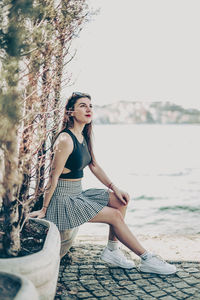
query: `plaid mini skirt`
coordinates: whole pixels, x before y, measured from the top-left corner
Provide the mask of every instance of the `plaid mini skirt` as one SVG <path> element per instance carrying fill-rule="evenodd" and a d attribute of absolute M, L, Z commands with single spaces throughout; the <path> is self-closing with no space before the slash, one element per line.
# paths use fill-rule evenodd
<path fill-rule="evenodd" d="M 109 191 L 105 189 L 88 189 L 83 191 L 81 181 L 73 181 L 59 180 L 50 202 L 47 210 L 45 219 L 46 219 L 52 222 L 57 226 L 59 230 L 71 229 L 77 227 L 93 218 L 108 204 L 109 200 Z"/>

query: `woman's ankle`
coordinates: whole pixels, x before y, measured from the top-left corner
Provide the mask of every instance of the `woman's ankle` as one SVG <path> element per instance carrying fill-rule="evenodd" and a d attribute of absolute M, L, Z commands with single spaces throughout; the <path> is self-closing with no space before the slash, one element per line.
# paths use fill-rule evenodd
<path fill-rule="evenodd" d="M 118 240 L 108 240 L 107 247 L 109 250 L 114 251 L 112 250 L 117 250 L 119 248 L 119 244 Z"/>

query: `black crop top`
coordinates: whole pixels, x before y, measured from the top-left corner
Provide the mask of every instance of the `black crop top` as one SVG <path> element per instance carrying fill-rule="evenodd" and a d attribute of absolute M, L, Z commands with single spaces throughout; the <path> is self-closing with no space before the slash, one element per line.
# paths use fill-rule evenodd
<path fill-rule="evenodd" d="M 65 164 L 65 167 L 71 170 L 70 172 L 65 174 L 61 174 L 59 178 L 70 179 L 75 179 L 82 178 L 83 176 L 83 170 L 91 161 L 91 156 L 89 152 L 86 140 L 83 137 L 83 141 L 81 144 L 78 140 L 74 134 L 68 129 L 65 129 L 61 132 L 65 132 L 68 133 L 71 137 L 73 141 L 74 147 L 72 152 L 69 156 Z"/>

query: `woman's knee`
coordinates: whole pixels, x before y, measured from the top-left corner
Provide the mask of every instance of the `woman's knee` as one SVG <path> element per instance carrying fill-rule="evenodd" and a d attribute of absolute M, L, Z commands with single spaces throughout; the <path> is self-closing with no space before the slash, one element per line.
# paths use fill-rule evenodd
<path fill-rule="evenodd" d="M 116 208 L 113 209 L 112 218 L 112 224 L 116 223 L 117 221 L 117 223 L 122 222 L 124 222 L 124 218 L 120 210 Z"/>
<path fill-rule="evenodd" d="M 110 199 L 108 205 L 110 207 L 122 210 L 126 209 L 128 205 L 128 203 L 125 204 L 120 201 L 115 195 L 114 192 L 110 192 Z"/>

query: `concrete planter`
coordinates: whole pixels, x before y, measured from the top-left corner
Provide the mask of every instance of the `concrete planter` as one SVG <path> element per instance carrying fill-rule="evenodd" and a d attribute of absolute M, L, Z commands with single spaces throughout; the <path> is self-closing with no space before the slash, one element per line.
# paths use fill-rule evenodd
<path fill-rule="evenodd" d="M 76 227 L 76 228 L 64 230 L 62 231 L 60 231 L 61 240 L 61 244 L 60 257 L 62 258 L 68 251 L 72 245 L 75 238 L 77 234 L 79 227 Z"/>
<path fill-rule="evenodd" d="M 10 258 L 6 258 L 0 259 L 0 271 L 10 272 L 15 274 L 18 273 L 24 276 L 33 283 L 38 293 L 40 300 L 53 300 L 55 295 L 57 283 L 59 269 L 60 259 L 60 234 L 56 226 L 52 223 L 48 221 L 39 219 L 31 219 L 42 224 L 49 228 L 45 242 L 42 250 L 36 253 L 26 256 L 22 257 Z"/>
<path fill-rule="evenodd" d="M 13 274 L 6 272 L 0 272 L 0 281 L 1 287 L 0 298 L 3 299 L 24 300 L 28 300 L 31 296 L 31 300 L 37 300 L 39 299 L 38 294 L 35 287 L 32 282 L 25 277 L 19 274 Z"/>

